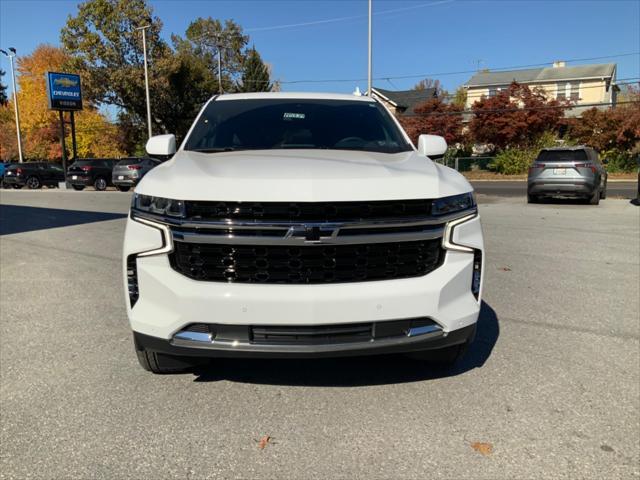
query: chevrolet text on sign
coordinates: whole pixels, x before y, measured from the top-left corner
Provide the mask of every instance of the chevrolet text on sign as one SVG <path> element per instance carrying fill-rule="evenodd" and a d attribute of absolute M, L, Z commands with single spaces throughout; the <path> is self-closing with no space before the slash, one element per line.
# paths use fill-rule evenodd
<path fill-rule="evenodd" d="M 46 76 L 48 100 L 50 109 L 59 110 L 82 110 L 82 99 L 80 78 L 79 75 L 66 73 L 52 72 L 47 72 Z"/>

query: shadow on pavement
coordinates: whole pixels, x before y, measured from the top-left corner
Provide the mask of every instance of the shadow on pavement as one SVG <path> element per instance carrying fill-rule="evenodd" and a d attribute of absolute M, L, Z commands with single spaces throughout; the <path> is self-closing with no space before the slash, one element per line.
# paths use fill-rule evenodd
<path fill-rule="evenodd" d="M 413 382 L 459 375 L 476 368 L 481 368 L 490 356 L 499 336 L 499 322 L 495 311 L 483 301 L 475 341 L 470 347 L 464 358 L 452 368 L 440 368 L 399 355 L 387 355 L 309 360 L 293 359 L 289 360 L 253 359 L 214 359 L 211 366 L 195 371 L 195 382 L 206 382 L 224 380 L 246 383 L 301 386 L 330 387 L 365 386 Z"/>
<path fill-rule="evenodd" d="M 126 214 L 102 212 L 95 212 L 23 206 L 2 204 L 0 207 L 0 235 L 6 235 L 47 229 L 61 227 L 125 218 Z"/>

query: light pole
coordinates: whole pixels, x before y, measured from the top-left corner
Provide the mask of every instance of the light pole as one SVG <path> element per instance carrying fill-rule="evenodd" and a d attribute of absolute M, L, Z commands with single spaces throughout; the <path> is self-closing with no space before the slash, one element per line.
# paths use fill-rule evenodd
<path fill-rule="evenodd" d="M 367 95 L 371 97 L 372 91 L 372 0 L 368 0 L 368 82 Z"/>
<path fill-rule="evenodd" d="M 147 115 L 148 131 L 148 135 L 150 139 L 152 136 L 151 110 L 150 103 L 149 85 L 148 78 L 148 65 L 147 61 L 146 38 L 146 30 L 151 27 L 149 25 L 136 28 L 136 30 L 142 30 L 143 48 L 144 66 L 145 80 L 146 102 Z"/>
<path fill-rule="evenodd" d="M 13 92 L 14 104 L 15 116 L 17 135 L 17 141 L 19 157 L 19 162 L 22 163 L 23 161 L 22 143 L 21 139 L 20 122 L 18 100 L 16 89 L 16 81 L 13 60 L 16 55 L 16 48 L 11 47 L 8 52 L 4 50 L 0 50 L 2 53 L 10 59 Z"/>

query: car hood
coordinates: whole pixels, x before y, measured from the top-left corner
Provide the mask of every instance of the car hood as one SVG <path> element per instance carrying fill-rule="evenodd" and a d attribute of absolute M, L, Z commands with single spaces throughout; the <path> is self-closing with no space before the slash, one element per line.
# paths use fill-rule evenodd
<path fill-rule="evenodd" d="M 207 153 L 179 150 L 171 160 L 151 170 L 136 188 L 136 193 L 186 200 L 285 201 L 309 201 L 391 200 L 395 199 L 434 198 L 472 191 L 472 187 L 461 174 L 451 169 L 437 164 L 413 151 L 390 154 L 372 152 L 333 150 L 272 150 Z"/>

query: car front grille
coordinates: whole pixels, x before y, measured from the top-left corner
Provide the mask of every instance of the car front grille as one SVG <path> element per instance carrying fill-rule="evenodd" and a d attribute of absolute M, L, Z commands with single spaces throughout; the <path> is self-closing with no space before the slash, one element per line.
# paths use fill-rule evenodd
<path fill-rule="evenodd" d="M 170 263 L 175 270 L 192 279 L 206 281 L 267 284 L 317 284 L 359 282 L 408 278 L 426 275 L 440 266 L 445 257 L 440 238 L 429 240 L 367 244 L 286 246 L 282 245 L 262 245 L 258 246 L 225 244 L 174 242 L 174 251 L 170 255 Z"/>
<path fill-rule="evenodd" d="M 431 200 L 423 199 L 405 200 L 332 202 L 233 202 L 189 201 L 185 202 L 187 218 L 191 220 L 211 221 L 226 220 L 292 221 L 300 222 L 309 221 L 320 221 L 377 220 L 375 219 L 427 216 L 431 214 Z"/>
<path fill-rule="evenodd" d="M 372 327 L 373 323 L 364 323 L 360 324 L 348 324 L 313 326 L 250 326 L 250 339 L 251 343 L 259 344 L 300 345 L 313 345 L 347 343 L 367 341 L 371 340 L 373 335 Z"/>

